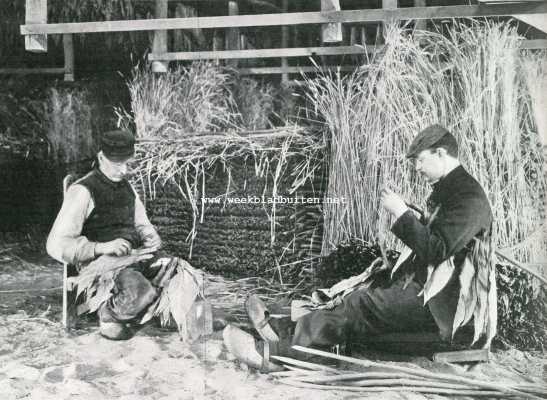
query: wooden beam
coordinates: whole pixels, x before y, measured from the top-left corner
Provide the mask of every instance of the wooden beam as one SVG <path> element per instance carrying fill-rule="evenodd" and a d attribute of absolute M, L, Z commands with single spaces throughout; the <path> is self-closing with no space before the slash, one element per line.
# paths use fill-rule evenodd
<path fill-rule="evenodd" d="M 542 31 L 542 32 L 547 33 L 547 14 L 542 14 L 544 15 L 514 15 L 514 17 L 535 28 Z"/>
<path fill-rule="evenodd" d="M 152 48 L 152 51 L 158 53 L 167 52 L 167 30 L 155 30 L 154 33 Z M 155 0 L 155 18 L 167 18 L 168 14 L 168 4 L 167 0 Z M 160 61 L 152 61 L 152 72 L 159 73 L 164 73 L 168 71 L 168 67 L 169 65 L 167 61 L 164 60 Z"/>
<path fill-rule="evenodd" d="M 36 23 L 41 24 L 47 23 L 47 0 L 26 0 L 25 7 L 25 24 L 34 24 Z M 25 38 L 25 49 L 28 51 L 41 53 L 43 52 L 47 52 L 47 35 L 38 34 L 36 35 L 27 35 Z"/>
<path fill-rule="evenodd" d="M 342 42 L 343 38 L 342 27 L 342 23 L 330 23 L 321 25 L 322 37 L 322 43 L 335 43 Z M 321 0 L 321 12 L 340 11 L 341 9 L 339 0 Z"/>
<path fill-rule="evenodd" d="M 59 74 L 65 74 L 65 67 L 56 67 L 54 68 L 0 68 L 0 74 L 5 75 L 26 75 Z"/>
<path fill-rule="evenodd" d="M 74 71 L 75 61 L 73 39 L 73 34 L 64 34 L 63 37 L 64 66 L 64 81 L 73 82 L 74 80 Z"/>
<path fill-rule="evenodd" d="M 522 40 L 519 45 L 519 48 L 524 49 L 547 49 L 547 40 L 543 39 L 537 39 L 533 40 Z"/>
<path fill-rule="evenodd" d="M 358 66 L 326 66 L 318 68 L 313 66 L 291 66 L 287 67 L 265 67 L 243 68 L 238 68 L 238 73 L 241 75 L 262 75 L 285 74 L 315 73 L 320 73 L 329 71 L 334 72 L 340 71 L 341 72 L 351 72 L 358 68 Z"/>
<path fill-rule="evenodd" d="M 226 37 L 226 44 L 225 48 L 228 50 L 239 50 L 240 46 L 239 29 L 235 28 L 231 28 L 227 30 Z M 237 1 L 228 1 L 228 12 L 229 16 L 237 16 L 239 13 L 239 7 Z M 232 62 L 229 64 L 233 67 L 237 67 L 237 62 Z"/>
<path fill-rule="evenodd" d="M 326 55 L 363 54 L 379 51 L 382 47 L 372 46 L 365 46 L 357 45 L 353 46 L 321 47 L 287 48 L 260 49 L 244 50 L 236 50 L 193 52 L 175 52 L 159 54 L 152 53 L 148 55 L 149 61 L 184 61 L 208 59 L 235 59 L 258 58 L 300 57 L 305 57 Z"/>
<path fill-rule="evenodd" d="M 382 44 L 384 43 L 384 39 L 385 25 L 390 21 L 384 21 L 378 28 L 377 32 L 377 36 L 375 42 L 378 43 Z M 382 9 L 386 9 L 390 10 L 397 9 L 398 4 L 397 0 L 381 0 L 381 3 Z"/>
<path fill-rule="evenodd" d="M 415 29 L 418 30 L 426 30 L 427 28 L 427 21 L 425 20 L 417 20 L 415 24 Z M 426 1 L 427 0 L 414 0 L 414 6 L 417 7 L 425 7 L 427 6 Z"/>
<path fill-rule="evenodd" d="M 477 350 L 466 350 L 446 352 L 439 352 L 433 354 L 433 361 L 437 362 L 454 363 L 484 362 L 489 361 L 489 349 L 479 349 Z"/>
<path fill-rule="evenodd" d="M 323 13 L 319 12 L 312 12 L 226 16 L 183 18 L 153 19 L 71 23 L 21 25 L 20 30 L 22 35 L 39 34 L 86 33 L 103 32 L 143 31 L 155 30 L 224 28 L 255 26 L 272 26 L 327 23 L 332 22 L 350 23 L 369 22 L 378 22 L 390 20 L 435 19 L 499 16 L 508 16 L 518 14 L 530 15 L 547 13 L 547 2 L 537 3 L 445 6 L 435 7 L 415 7 L 392 9 L 344 10 Z"/>
<path fill-rule="evenodd" d="M 289 44 L 288 45 L 289 37 L 288 39 L 289 33 L 289 26 L 284 25 L 281 29 L 281 48 L 288 48 Z M 289 64 L 288 63 L 288 59 L 285 57 L 281 57 L 281 68 L 288 68 Z M 289 80 L 288 73 L 282 73 L 281 80 L 283 85 L 287 84 Z M 287 14 L 288 11 L 288 0 L 282 0 L 282 11 Z"/>

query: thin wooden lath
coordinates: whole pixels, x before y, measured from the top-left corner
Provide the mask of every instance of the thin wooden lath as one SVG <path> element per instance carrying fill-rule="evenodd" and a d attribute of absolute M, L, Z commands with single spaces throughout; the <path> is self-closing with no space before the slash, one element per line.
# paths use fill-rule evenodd
<path fill-rule="evenodd" d="M 262 58 L 299 57 L 304 57 L 330 55 L 356 55 L 371 54 L 381 49 L 381 46 L 368 46 L 355 45 L 351 46 L 319 47 L 283 48 L 261 49 L 239 50 L 209 51 L 185 52 L 171 52 L 158 54 L 152 53 L 148 55 L 149 61 L 185 61 L 209 59 L 239 59 Z"/>

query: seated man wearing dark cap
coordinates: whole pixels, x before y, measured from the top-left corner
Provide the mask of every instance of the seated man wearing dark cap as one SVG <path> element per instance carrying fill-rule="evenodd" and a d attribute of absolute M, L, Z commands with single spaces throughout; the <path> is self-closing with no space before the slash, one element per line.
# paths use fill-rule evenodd
<path fill-rule="evenodd" d="M 107 132 L 102 135 L 100 145 L 101 149 L 97 155 L 98 164 L 93 170 L 70 186 L 65 196 L 63 204 L 49 235 L 47 242 L 47 250 L 49 255 L 61 262 L 65 262 L 74 265 L 82 265 L 102 255 L 110 255 L 121 256 L 129 254 L 136 247 L 159 248 L 161 244 L 160 237 L 146 215 L 145 207 L 126 177 L 128 163 L 134 154 L 134 136 L 130 132 L 119 130 Z M 156 289 L 139 271 L 127 267 L 116 276 L 115 288 L 113 296 L 99 308 L 100 330 L 102 335 L 111 339 L 125 339 L 130 334 L 125 325 L 143 312 L 157 298 Z"/>
<path fill-rule="evenodd" d="M 409 283 L 404 275 L 395 278 L 390 286 L 357 290 L 346 297 L 341 305 L 331 311 L 317 311 L 304 316 L 298 321 L 293 343 L 305 346 L 317 346 L 332 345 L 368 336 L 391 332 L 409 332 L 422 330 L 437 325 L 442 338 L 449 339 L 452 335 L 454 318 L 460 295 L 458 272 L 447 278 L 444 288 L 424 306 L 424 299 L 421 293 L 428 277 L 428 266 L 436 267 L 453 256 L 457 270 L 474 244 L 474 238 L 489 232 L 492 222 L 492 214 L 488 200 L 481 186 L 461 165 L 458 159 L 458 145 L 453 135 L 441 126 L 433 125 L 420 132 L 411 145 L 406 157 L 414 159 L 416 171 L 432 185 L 433 190 L 427 202 L 428 213 L 433 218 L 428 221 L 418 218 L 399 195 L 386 188 L 381 192 L 381 205 L 396 219 L 391 230 L 413 253 L 411 265 L 404 265 L 399 269 L 414 271 L 414 277 Z"/>
<path fill-rule="evenodd" d="M 466 266 L 480 275 L 486 270 L 486 286 L 472 288 L 480 302 L 496 291 L 487 291 L 492 278 L 490 263 L 486 257 L 482 258 L 483 266 L 480 257 L 467 256 L 475 250 L 475 238 L 483 238 L 489 234 L 492 222 L 492 214 L 488 199 L 479 183 L 459 164 L 457 142 L 453 135 L 439 125 L 433 125 L 417 134 L 406 156 L 414 160 L 416 170 L 432 185 L 433 190 L 427 202 L 426 217 L 418 218 L 401 197 L 389 189 L 383 189 L 381 195 L 381 205 L 396 219 L 391 230 L 408 248 L 407 257 L 394 275 L 367 288 L 358 288 L 343 298 L 340 304 L 331 309 L 317 310 L 298 318 L 291 344 L 309 347 L 326 347 L 360 341 L 370 336 L 396 332 L 430 331 L 437 328 L 444 339 L 449 339 L 455 329 L 468 322 L 481 306 L 473 304 L 454 322 L 460 296 L 472 296 L 471 292 L 460 293 L 460 274 L 463 262 L 472 261 Z M 488 297 L 493 304 L 492 314 L 488 314 L 488 307 L 482 304 L 482 317 L 487 320 L 476 335 L 487 334 L 487 344 L 493 338 L 496 329 L 495 298 Z M 426 287 L 433 275 L 438 290 L 424 306 L 424 292 L 432 293 L 430 287 Z M 438 270 L 443 263 L 448 268 Z"/>

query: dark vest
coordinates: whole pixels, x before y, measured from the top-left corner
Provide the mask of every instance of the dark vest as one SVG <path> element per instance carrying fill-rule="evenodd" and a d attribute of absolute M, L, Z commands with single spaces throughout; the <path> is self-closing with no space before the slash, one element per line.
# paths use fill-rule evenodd
<path fill-rule="evenodd" d="M 127 180 L 116 182 L 110 180 L 97 168 L 75 183 L 83 185 L 89 190 L 94 203 L 94 208 L 89 216 L 84 223 L 82 231 L 82 235 L 91 241 L 105 242 L 120 238 L 130 241 L 133 247 L 138 247 L 140 243 L 139 237 L 135 228 L 135 194 Z"/>

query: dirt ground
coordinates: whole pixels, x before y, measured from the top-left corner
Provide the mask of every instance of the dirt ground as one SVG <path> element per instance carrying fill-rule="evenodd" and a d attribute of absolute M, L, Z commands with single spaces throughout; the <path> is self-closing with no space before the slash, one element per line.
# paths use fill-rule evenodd
<path fill-rule="evenodd" d="M 95 400 L 108 399 L 139 400 L 240 399 L 349 399 L 366 398 L 386 400 L 442 399 L 446 397 L 405 392 L 392 392 L 376 393 L 368 397 L 357 393 L 296 388 L 276 382 L 272 377 L 255 372 L 238 363 L 223 345 L 220 331 L 207 340 L 191 344 L 181 342 L 177 333 L 152 326 L 146 326 L 131 339 L 123 342 L 108 341 L 99 335 L 96 321 L 90 317 L 83 319 L 79 329 L 66 333 L 60 324 L 62 293 L 62 267 L 46 257 L 19 251 L 0 253 L 0 400 L 27 399 L 39 400 L 84 399 Z M 471 367 L 474 376 L 495 381 L 532 382 L 546 382 L 545 355 L 510 350 L 492 352 L 492 361 Z M 469 367 L 435 363 L 419 357 L 408 360 L 430 370 L 464 373 Z"/>

